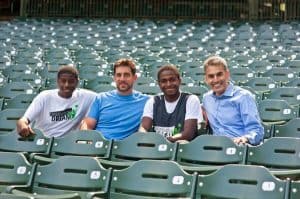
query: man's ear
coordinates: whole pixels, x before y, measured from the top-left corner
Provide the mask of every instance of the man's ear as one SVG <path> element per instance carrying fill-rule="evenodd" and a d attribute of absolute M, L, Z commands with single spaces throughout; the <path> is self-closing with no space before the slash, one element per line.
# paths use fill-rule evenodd
<path fill-rule="evenodd" d="M 79 85 L 80 79 L 78 76 L 77 81 L 76 87 Z"/>

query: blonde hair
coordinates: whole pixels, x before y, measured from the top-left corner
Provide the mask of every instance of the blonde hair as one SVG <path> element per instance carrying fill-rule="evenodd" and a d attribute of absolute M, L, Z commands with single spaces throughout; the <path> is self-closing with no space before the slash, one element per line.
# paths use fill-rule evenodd
<path fill-rule="evenodd" d="M 227 63 L 225 59 L 219 56 L 215 55 L 213 56 L 211 56 L 204 61 L 204 72 L 206 72 L 207 68 L 210 66 L 223 66 L 226 72 L 227 71 L 229 70 L 228 67 Z"/>

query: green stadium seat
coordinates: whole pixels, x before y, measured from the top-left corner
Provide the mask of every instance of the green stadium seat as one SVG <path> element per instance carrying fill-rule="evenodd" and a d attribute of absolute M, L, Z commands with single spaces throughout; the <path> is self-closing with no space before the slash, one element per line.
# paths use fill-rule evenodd
<path fill-rule="evenodd" d="M 31 156 L 34 162 L 41 164 L 48 164 L 53 162 L 57 159 L 62 156 L 88 156 L 102 158 L 108 158 L 110 154 L 111 148 L 111 142 L 103 138 L 100 132 L 93 130 L 77 130 L 69 133 L 63 137 L 59 138 L 54 138 L 53 143 L 51 150 L 46 151 L 49 153 L 39 154 L 35 154 Z"/>
<path fill-rule="evenodd" d="M 149 77 L 141 76 L 140 77 L 139 76 L 135 82 L 136 85 L 145 85 L 152 86 L 157 85 L 157 83 L 153 77 Z"/>
<path fill-rule="evenodd" d="M 235 84 L 239 85 L 241 83 L 248 81 L 250 79 L 254 78 L 256 75 L 256 73 L 252 70 L 246 67 L 236 67 L 238 68 L 234 68 L 230 69 L 230 75 L 231 81 L 232 79 L 235 83 Z"/>
<path fill-rule="evenodd" d="M 15 108 L 20 109 L 24 109 L 28 107 L 31 103 L 36 95 L 37 94 L 20 94 L 11 99 L 4 100 L 3 107 L 3 109 Z"/>
<path fill-rule="evenodd" d="M 284 124 L 278 124 L 274 125 L 274 137 L 299 137 L 300 139 L 300 118 L 294 118 Z"/>
<path fill-rule="evenodd" d="M 284 86 L 291 87 L 295 87 L 300 88 L 300 77 L 297 77 L 284 84 Z"/>
<path fill-rule="evenodd" d="M 267 60 L 254 60 L 252 63 L 248 64 L 248 68 L 249 68 L 256 72 L 256 74 L 260 77 L 267 71 L 273 68 L 273 64 L 271 63 Z M 262 54 L 260 51 L 259 54 Z"/>
<path fill-rule="evenodd" d="M 17 196 L 12 194 L 2 193 L 0 195 L 0 199 L 32 199 L 30 197 L 22 196 Z"/>
<path fill-rule="evenodd" d="M 0 180 L 1 178 L 0 185 L 0 193 L 4 193 L 6 189 L 7 186 L 12 185 L 25 185 L 31 180 L 34 170 L 35 166 L 29 163 L 25 156 L 21 153 L 9 152 L 0 152 Z"/>
<path fill-rule="evenodd" d="M 193 87 L 191 86 L 196 86 L 197 83 L 191 78 L 189 77 L 181 77 L 181 86 L 188 86 Z"/>
<path fill-rule="evenodd" d="M 2 70 L 2 74 L 11 79 L 12 79 L 21 75 L 28 74 L 32 73 L 33 67 L 32 69 L 29 65 L 25 64 L 20 63 L 22 64 L 12 65 L 11 65 Z"/>
<path fill-rule="evenodd" d="M 286 101 L 289 105 L 294 106 L 299 106 L 300 104 L 300 88 L 294 87 L 278 87 L 280 88 L 275 88 L 270 91 L 270 93 L 268 93 L 264 94 L 264 99 L 281 99 Z"/>
<path fill-rule="evenodd" d="M 30 184 L 22 186 L 13 186 L 9 187 L 8 192 L 18 196 L 28 196 L 34 198 L 83 198 L 106 197 L 110 181 L 111 171 L 103 168 L 96 158 L 88 157 L 69 156 L 65 156 L 58 159 L 54 162 L 48 165 L 37 165 L 36 171 L 34 174 L 34 178 Z"/>
<path fill-rule="evenodd" d="M 84 84 L 84 88 L 91 89 L 92 89 L 100 85 L 111 85 L 113 83 L 113 79 L 112 77 L 107 75 L 103 76 L 96 76 L 96 75 L 95 73 L 95 77 L 94 79 L 86 80 Z"/>
<path fill-rule="evenodd" d="M 109 159 L 100 159 L 101 164 L 106 168 L 111 167 L 115 169 L 120 169 L 125 168 L 131 166 L 135 162 L 139 160 L 145 159 L 168 160 L 174 160 L 176 151 L 177 144 L 170 142 L 161 135 L 157 133 L 153 132 L 143 133 L 137 132 L 126 138 L 122 140 L 113 142 L 111 153 Z"/>
<path fill-rule="evenodd" d="M 140 160 L 135 163 L 130 167 L 126 169 L 122 170 L 114 170 L 112 175 L 112 179 L 110 189 L 109 198 L 176 198 L 195 198 L 193 197 L 195 186 L 196 180 L 196 175 L 188 174 L 182 170 L 178 164 L 172 161 L 158 160 Z"/>
<path fill-rule="evenodd" d="M 290 187 L 290 199 L 298 199 L 300 196 L 300 181 L 292 181 Z"/>
<path fill-rule="evenodd" d="M 289 187 L 287 181 L 281 180 L 275 177 L 265 168 L 260 166 L 248 165 L 225 165 L 224 167 L 213 173 L 209 175 L 202 175 L 198 176 L 197 183 L 195 198 L 225 198 L 262 199 L 268 198 L 277 199 L 288 199 Z"/>
<path fill-rule="evenodd" d="M 20 75 L 13 78 L 9 78 L 9 81 L 12 82 L 17 82 L 28 83 L 35 89 L 39 89 L 41 87 L 45 86 L 45 80 L 43 78 L 36 74 L 32 73 L 30 74 L 20 74 Z"/>
<path fill-rule="evenodd" d="M 102 84 L 99 85 L 89 89 L 97 93 L 105 92 L 113 90 L 117 89 L 116 88 L 115 86 L 106 84 L 105 84 L 100 85 Z"/>
<path fill-rule="evenodd" d="M 194 85 L 196 86 L 181 86 L 180 88 L 182 91 L 191 93 L 199 97 L 200 101 L 202 101 L 203 96 L 207 91 L 208 93 L 208 88 L 202 85 L 198 86 Z"/>
<path fill-rule="evenodd" d="M 16 127 L 16 124 L 17 120 L 23 116 L 25 112 L 25 109 L 17 109 L 13 108 L 11 109 L 7 109 L 0 111 L 0 135 L 3 134 L 12 132 Z"/>
<path fill-rule="evenodd" d="M 278 85 L 272 78 L 268 77 L 255 77 L 248 80 L 249 81 L 243 82 L 241 84 L 241 86 L 247 86 L 253 89 L 254 91 L 263 95 L 265 93 L 267 93 L 271 91 L 271 89 L 278 87 Z"/>
<path fill-rule="evenodd" d="M 200 68 L 195 68 L 185 71 L 183 76 L 191 77 L 194 81 L 199 82 L 201 83 L 199 84 L 204 84 L 205 76 L 204 70 Z"/>
<path fill-rule="evenodd" d="M 288 60 L 288 62 L 287 60 L 283 66 L 284 67 L 290 68 L 291 69 L 297 73 L 299 77 L 300 71 L 300 60 Z"/>
<path fill-rule="evenodd" d="M 203 174 L 207 174 L 217 170 L 227 164 L 244 164 L 246 160 L 246 156 L 247 146 L 239 146 L 234 143 L 231 138 L 223 136 L 201 135 L 196 138 L 190 142 L 186 144 L 179 144 L 176 159 L 177 163 L 179 163 L 184 170 L 190 173 L 197 172 Z"/>
<path fill-rule="evenodd" d="M 246 67 L 247 66 L 253 62 L 253 58 L 251 56 L 247 55 L 244 55 L 240 54 L 235 56 L 231 59 L 234 61 L 239 65 L 242 66 Z"/>
<path fill-rule="evenodd" d="M 298 108 L 294 107 L 291 107 L 285 100 L 273 99 L 265 99 L 267 100 L 262 100 L 258 105 L 258 109 L 262 122 L 266 124 L 282 124 L 294 118 L 298 117 Z"/>
<path fill-rule="evenodd" d="M 16 131 L 10 132 L 12 133 L 2 134 L 0 136 L 0 151 L 9 152 L 20 152 L 24 153 L 29 160 L 31 160 L 31 155 L 36 154 L 48 154 L 50 151 L 52 143 L 52 139 L 50 138 L 45 137 L 42 132 L 38 129 L 34 129 L 32 130 L 36 133 L 34 135 L 27 137 L 21 137 Z"/>
<path fill-rule="evenodd" d="M 276 67 L 269 70 L 262 74 L 263 77 L 269 77 L 271 78 L 280 85 L 288 82 L 297 77 L 294 70 L 289 68 L 280 67 Z"/>
<path fill-rule="evenodd" d="M 148 85 L 135 85 L 134 89 L 141 92 L 145 94 L 152 95 L 156 95 L 160 93 L 161 93 L 160 87 L 157 85 L 150 86 Z"/>
<path fill-rule="evenodd" d="M 300 169 L 300 160 L 298 156 L 300 148 L 299 149 L 300 143 L 300 138 L 284 137 L 273 137 L 266 140 L 262 145 L 256 146 L 248 146 L 247 159 L 246 164 L 251 165 L 258 165 L 267 167 L 272 173 L 274 175 L 281 178 L 299 179 Z"/>
<path fill-rule="evenodd" d="M 36 90 L 28 83 L 16 82 L 12 82 L 4 85 L 0 88 L 0 98 L 9 99 L 10 99 L 18 95 L 19 94 L 24 94 L 24 93 L 28 94 L 32 94 L 36 93 Z"/>

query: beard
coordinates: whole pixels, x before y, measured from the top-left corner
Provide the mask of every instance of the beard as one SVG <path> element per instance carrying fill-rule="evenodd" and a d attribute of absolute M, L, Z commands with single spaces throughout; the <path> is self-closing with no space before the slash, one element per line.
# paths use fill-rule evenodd
<path fill-rule="evenodd" d="M 125 92 L 130 90 L 131 88 L 132 90 L 133 85 L 131 85 L 127 83 L 122 82 L 122 83 L 116 85 L 117 89 L 122 92 Z"/>

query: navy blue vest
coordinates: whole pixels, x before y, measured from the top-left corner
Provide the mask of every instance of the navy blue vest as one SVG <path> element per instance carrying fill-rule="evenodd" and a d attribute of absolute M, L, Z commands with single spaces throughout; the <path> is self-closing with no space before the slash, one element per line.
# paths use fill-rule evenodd
<path fill-rule="evenodd" d="M 180 97 L 174 111 L 172 113 L 168 113 L 166 110 L 164 95 L 155 96 L 154 98 L 153 113 L 153 128 L 152 130 L 163 135 L 163 136 L 168 137 L 176 134 L 182 131 L 184 127 L 185 116 L 186 110 L 186 104 L 187 100 L 190 95 L 191 94 L 185 93 L 181 93 Z"/>

